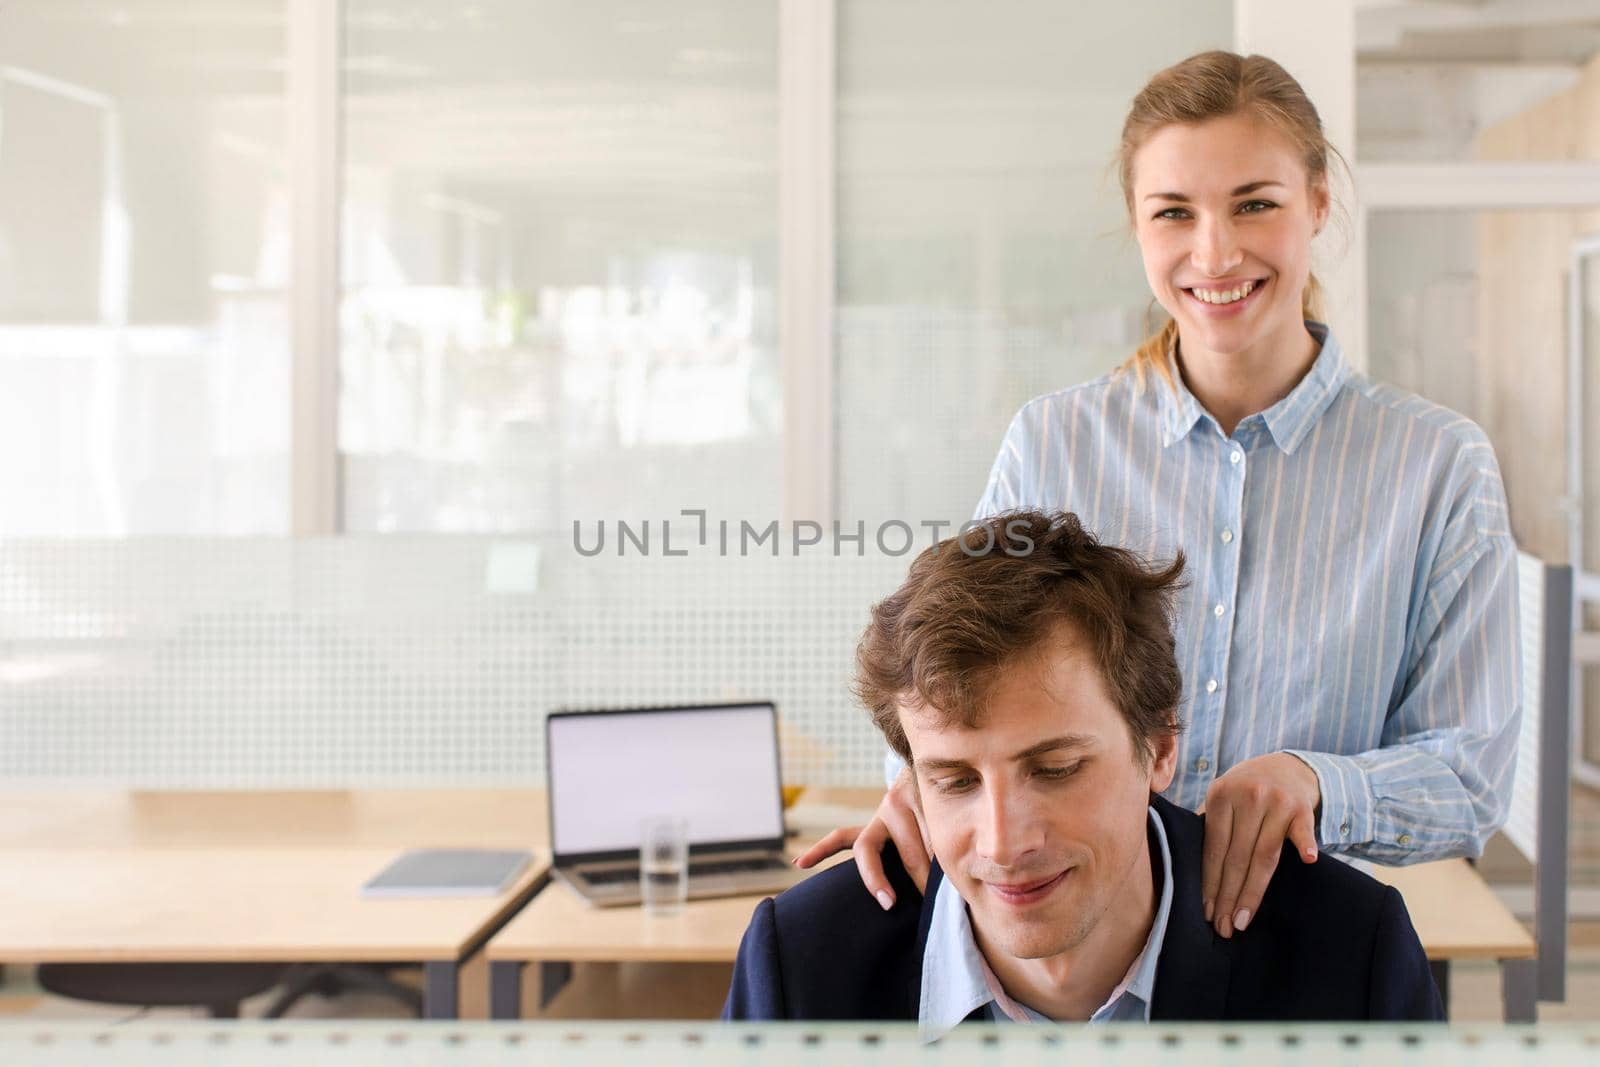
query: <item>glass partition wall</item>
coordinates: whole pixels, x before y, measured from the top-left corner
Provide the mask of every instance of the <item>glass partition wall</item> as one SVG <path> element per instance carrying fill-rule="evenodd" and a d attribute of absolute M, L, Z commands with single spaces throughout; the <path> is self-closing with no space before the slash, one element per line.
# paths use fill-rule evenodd
<path fill-rule="evenodd" d="M 0 536 L 120 536 L 158 534 L 278 534 L 288 530 L 288 186 L 285 161 L 285 17 L 283 0 L 235 0 L 221 9 L 147 2 L 10 0 L 0 13 Z"/>
<path fill-rule="evenodd" d="M 777 514 L 783 403 L 776 337 L 778 50 L 776 0 L 698 0 L 669 3 L 494 0 L 472 4 L 344 0 L 344 228 L 339 417 L 346 528 L 351 531 L 552 531 L 576 516 L 642 519 L 696 506 L 734 517 Z"/>

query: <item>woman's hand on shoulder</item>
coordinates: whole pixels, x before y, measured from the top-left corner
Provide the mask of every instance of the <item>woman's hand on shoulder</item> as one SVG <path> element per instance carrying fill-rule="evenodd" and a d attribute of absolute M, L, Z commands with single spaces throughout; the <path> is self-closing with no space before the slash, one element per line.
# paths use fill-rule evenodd
<path fill-rule="evenodd" d="M 895 904 L 895 895 L 883 868 L 881 853 L 886 842 L 893 839 L 903 865 L 920 892 L 925 891 L 930 868 L 930 850 L 915 803 L 914 786 L 908 768 L 902 770 L 883 798 L 871 822 L 864 827 L 847 827 L 836 829 L 821 839 L 795 860 L 797 867 L 808 868 L 846 847 L 852 850 L 865 887 L 886 911 Z"/>
<path fill-rule="evenodd" d="M 1201 810 L 1206 816 L 1202 869 L 1202 892 L 1205 916 L 1223 938 L 1246 928 L 1258 911 L 1265 892 L 1276 869 L 1285 839 L 1291 840 L 1304 863 L 1317 860 L 1316 821 L 1321 798 L 1319 781 L 1312 768 L 1293 754 L 1277 752 L 1241 762 L 1213 781 Z"/>

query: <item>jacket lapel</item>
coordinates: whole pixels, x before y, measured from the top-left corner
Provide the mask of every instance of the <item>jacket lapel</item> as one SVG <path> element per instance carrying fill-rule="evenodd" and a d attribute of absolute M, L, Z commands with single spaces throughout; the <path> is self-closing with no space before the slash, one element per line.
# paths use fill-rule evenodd
<path fill-rule="evenodd" d="M 1204 820 L 1156 796 L 1152 803 L 1166 831 L 1172 861 L 1173 899 L 1159 959 L 1151 1013 L 1152 1020 L 1212 1020 L 1224 1018 L 1232 952 L 1231 943 L 1217 936 L 1203 915 L 1200 883 Z"/>

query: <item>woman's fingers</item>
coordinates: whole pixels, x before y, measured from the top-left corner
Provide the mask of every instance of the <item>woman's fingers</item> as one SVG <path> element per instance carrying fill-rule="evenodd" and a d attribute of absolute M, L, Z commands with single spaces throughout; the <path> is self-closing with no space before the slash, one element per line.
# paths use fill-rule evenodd
<path fill-rule="evenodd" d="M 890 834 L 888 825 L 880 817 L 874 819 L 856 838 L 852 849 L 859 874 L 868 891 L 886 911 L 894 905 L 895 897 L 883 868 L 881 851 Z"/>
<path fill-rule="evenodd" d="M 1316 861 L 1319 851 L 1316 836 L 1316 820 L 1314 812 L 1303 810 L 1294 817 L 1289 826 L 1288 837 L 1295 847 L 1303 862 L 1312 863 Z"/>
<path fill-rule="evenodd" d="M 1294 850 L 1305 864 L 1317 863 L 1317 815 L 1311 811 L 1302 811 L 1290 820 L 1290 839 L 1294 844 Z"/>
<path fill-rule="evenodd" d="M 856 826 L 835 829 L 815 843 L 792 862 L 800 868 L 808 868 L 839 851 L 849 849 L 862 831 L 863 827 Z"/>
<path fill-rule="evenodd" d="M 1223 915 L 1228 920 L 1229 928 L 1222 936 L 1230 936 L 1234 930 L 1244 930 L 1259 910 L 1262 899 L 1281 859 L 1282 847 L 1290 820 L 1287 816 L 1276 816 L 1269 809 L 1260 824 L 1254 847 L 1248 859 L 1248 869 L 1244 874 L 1241 887 Z"/>
<path fill-rule="evenodd" d="M 1226 796 L 1208 798 L 1202 858 L 1202 897 L 1204 916 L 1207 922 L 1213 921 L 1214 907 L 1220 888 L 1222 869 L 1231 843 L 1233 824 L 1231 805 Z"/>
<path fill-rule="evenodd" d="M 1304 862 L 1316 861 L 1315 819 L 1320 796 L 1320 783 L 1310 766 L 1291 753 L 1274 753 L 1241 762 L 1213 782 L 1206 799 L 1211 811 L 1207 817 L 1201 886 L 1206 917 L 1224 938 L 1247 927 L 1257 912 L 1279 862 L 1285 837 L 1290 839 Z"/>
<path fill-rule="evenodd" d="M 925 890 L 930 868 L 930 860 L 924 835 L 915 809 L 901 804 L 891 804 L 887 797 L 877 816 L 885 822 L 896 847 L 902 864 L 920 892 Z"/>
<path fill-rule="evenodd" d="M 1232 935 L 1235 919 L 1238 914 L 1238 898 L 1252 863 L 1262 827 L 1262 812 L 1252 807 L 1236 807 L 1232 807 L 1232 825 L 1230 839 L 1220 874 L 1217 893 L 1213 900 L 1213 921 L 1218 933 L 1225 938 Z"/>

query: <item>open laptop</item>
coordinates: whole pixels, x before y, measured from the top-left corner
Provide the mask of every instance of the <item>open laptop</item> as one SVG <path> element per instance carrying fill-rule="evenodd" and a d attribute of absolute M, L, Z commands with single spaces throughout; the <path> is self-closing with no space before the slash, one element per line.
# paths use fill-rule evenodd
<path fill-rule="evenodd" d="M 545 726 L 551 848 L 555 875 L 596 907 L 638 903 L 641 826 L 648 817 L 678 816 L 687 820 L 689 849 L 689 898 L 780 892 L 805 876 L 783 857 L 784 832 L 775 706 L 767 702 L 623 710 L 551 712 Z"/>

